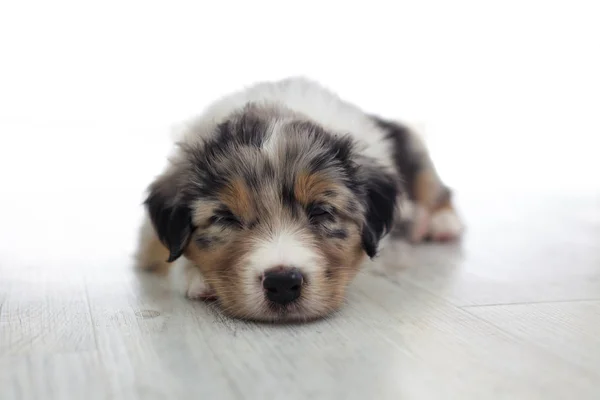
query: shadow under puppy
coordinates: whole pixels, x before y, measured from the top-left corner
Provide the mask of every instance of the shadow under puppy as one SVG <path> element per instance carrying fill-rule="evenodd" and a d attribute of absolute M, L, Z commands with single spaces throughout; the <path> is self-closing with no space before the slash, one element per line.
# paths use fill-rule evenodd
<path fill-rule="evenodd" d="M 150 186 L 145 204 L 147 216 L 141 227 L 137 259 L 138 268 L 163 272 L 173 262 L 182 263 L 187 294 L 191 298 L 216 297 L 227 315 L 247 319 L 273 321 L 308 320 L 326 315 L 342 306 L 346 289 L 365 259 L 376 257 L 393 231 L 416 243 L 424 239 L 449 240 L 460 236 L 462 227 L 451 202 L 450 191 L 440 180 L 421 140 L 406 126 L 367 114 L 315 82 L 301 78 L 292 78 L 280 81 L 259 83 L 217 100 L 187 127 L 166 169 Z"/>

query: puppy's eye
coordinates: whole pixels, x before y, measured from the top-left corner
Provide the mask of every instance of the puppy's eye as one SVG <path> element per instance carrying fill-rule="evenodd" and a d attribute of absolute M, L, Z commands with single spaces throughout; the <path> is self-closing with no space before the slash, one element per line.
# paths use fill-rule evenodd
<path fill-rule="evenodd" d="M 227 227 L 240 228 L 242 227 L 242 223 L 231 211 L 227 210 L 218 210 L 210 219 L 210 223 L 218 225 Z"/>
<path fill-rule="evenodd" d="M 314 205 L 309 207 L 308 212 L 309 217 L 312 222 L 319 223 L 329 221 L 333 221 L 334 219 L 333 210 L 329 207 L 322 205 Z"/>

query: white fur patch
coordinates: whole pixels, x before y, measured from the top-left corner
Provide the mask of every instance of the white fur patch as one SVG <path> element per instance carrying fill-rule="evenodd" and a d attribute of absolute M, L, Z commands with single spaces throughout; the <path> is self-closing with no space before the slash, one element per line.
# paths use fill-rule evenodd
<path fill-rule="evenodd" d="M 188 275 L 188 285 L 186 295 L 189 299 L 203 299 L 208 298 L 214 295 L 213 291 L 211 289 L 205 282 L 199 270 L 195 267 L 196 271 L 194 272 L 190 271 Z"/>
<path fill-rule="evenodd" d="M 198 267 L 196 266 L 190 261 L 184 258 L 181 258 L 176 261 L 171 270 L 170 277 L 175 290 L 180 293 L 191 299 L 204 299 L 214 296 L 214 292 L 206 283 Z"/>
<path fill-rule="evenodd" d="M 248 259 L 249 271 L 259 277 L 265 270 L 279 266 L 292 266 L 300 269 L 303 273 L 308 274 L 315 273 L 318 268 L 318 255 L 309 247 L 309 243 L 307 239 L 303 239 L 302 235 L 298 233 L 292 233 L 284 230 L 274 235 L 271 239 L 260 241 L 252 251 Z"/>
<path fill-rule="evenodd" d="M 279 120 L 273 124 L 271 124 L 270 128 L 270 132 L 263 143 L 262 146 L 263 151 L 267 154 L 273 155 L 276 154 L 277 147 L 278 143 L 278 137 L 279 139 L 278 133 L 280 122 Z"/>

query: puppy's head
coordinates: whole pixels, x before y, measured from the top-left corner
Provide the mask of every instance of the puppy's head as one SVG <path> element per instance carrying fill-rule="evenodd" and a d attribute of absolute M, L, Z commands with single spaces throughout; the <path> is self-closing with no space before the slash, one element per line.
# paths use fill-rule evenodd
<path fill-rule="evenodd" d="M 198 265 L 206 281 L 216 293 L 225 312 L 236 317 L 259 320 L 305 320 L 322 316 L 338 308 L 343 302 L 345 289 L 355 275 L 364 256 L 376 256 L 379 241 L 389 230 L 393 219 L 398 188 L 395 178 L 375 163 L 358 155 L 350 138 L 332 133 L 302 119 L 275 117 L 268 109 L 249 107 L 218 126 L 210 138 L 201 142 L 181 144 L 181 155 L 168 172 L 152 184 L 146 205 L 158 236 L 170 253 L 170 262 L 184 255 Z"/>

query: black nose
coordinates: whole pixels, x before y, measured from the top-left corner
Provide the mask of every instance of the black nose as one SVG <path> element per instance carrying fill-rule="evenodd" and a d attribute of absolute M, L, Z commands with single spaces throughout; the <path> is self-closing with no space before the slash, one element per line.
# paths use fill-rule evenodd
<path fill-rule="evenodd" d="M 269 271 L 264 274 L 263 287 L 265 290 L 267 299 L 275 303 L 283 305 L 291 302 L 295 300 L 300 296 L 303 279 L 302 275 L 298 269 L 292 268 L 279 268 L 274 270 Z"/>

